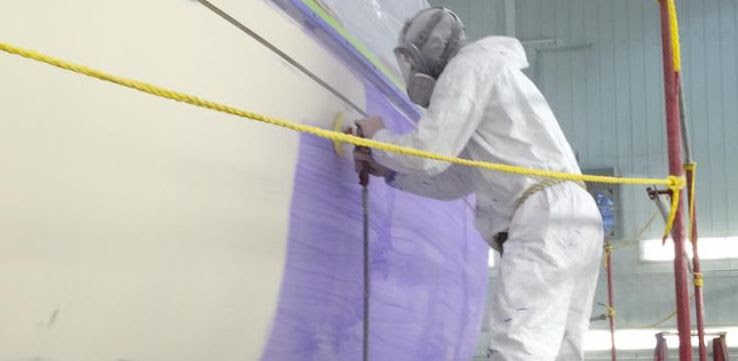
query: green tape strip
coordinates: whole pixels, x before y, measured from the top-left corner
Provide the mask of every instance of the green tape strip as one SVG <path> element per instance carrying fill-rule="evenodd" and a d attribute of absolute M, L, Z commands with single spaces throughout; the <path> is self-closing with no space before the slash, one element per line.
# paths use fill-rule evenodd
<path fill-rule="evenodd" d="M 339 34 L 372 64 L 377 68 L 399 89 L 403 89 L 403 84 L 379 59 L 344 27 L 332 16 L 313 0 L 302 0 L 308 7 L 325 21 Z"/>

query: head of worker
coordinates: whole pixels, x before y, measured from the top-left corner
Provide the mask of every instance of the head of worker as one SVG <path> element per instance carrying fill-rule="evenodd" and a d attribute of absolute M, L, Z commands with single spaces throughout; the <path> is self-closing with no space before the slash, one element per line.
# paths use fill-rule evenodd
<path fill-rule="evenodd" d="M 456 55 L 465 42 L 465 33 L 463 24 L 457 15 L 448 9 L 440 7 L 435 7 L 423 10 L 407 21 L 400 34 L 398 45 L 394 50 L 399 66 L 407 85 L 407 92 L 410 99 L 415 103 L 423 107 L 428 107 L 437 80 L 452 57 Z"/>

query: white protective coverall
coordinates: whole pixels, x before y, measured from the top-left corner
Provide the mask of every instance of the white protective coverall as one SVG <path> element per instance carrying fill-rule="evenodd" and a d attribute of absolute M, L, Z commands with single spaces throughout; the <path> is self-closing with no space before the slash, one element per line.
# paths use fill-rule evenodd
<path fill-rule="evenodd" d="M 455 199 L 474 193 L 476 197 L 476 226 L 489 243 L 498 232 L 508 231 L 508 236 L 491 294 L 490 328 L 491 332 L 490 361 L 526 361 L 583 360 L 582 339 L 588 328 L 594 291 L 601 261 L 603 233 L 601 217 L 594 201 L 585 189 L 572 181 L 555 184 L 532 194 L 519 204 L 524 193 L 543 179 L 465 167 L 426 159 L 376 151 L 372 154 L 377 162 L 398 172 L 387 180 L 393 187 L 423 196 L 444 200 Z M 427 111 L 420 120 L 416 131 L 400 135 L 381 129 L 372 139 L 452 156 L 533 168 L 580 173 L 574 154 L 545 99 L 537 88 L 520 70 L 529 65 L 519 40 L 505 37 L 489 37 L 465 46 L 450 61 L 438 79 Z"/>

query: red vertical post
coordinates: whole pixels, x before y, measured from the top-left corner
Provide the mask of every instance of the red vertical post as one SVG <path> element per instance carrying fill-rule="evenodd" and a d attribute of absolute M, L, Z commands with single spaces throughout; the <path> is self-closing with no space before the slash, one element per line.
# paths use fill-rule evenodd
<path fill-rule="evenodd" d="M 606 255 L 608 297 L 608 313 L 611 341 L 611 361 L 617 361 L 617 355 L 615 341 L 615 311 L 614 307 L 613 266 L 612 246 L 608 240 L 605 247 Z"/>
<path fill-rule="evenodd" d="M 686 173 L 686 181 L 688 192 L 688 197 L 690 226 L 690 237 L 693 254 L 692 260 L 693 264 L 694 277 L 695 311 L 698 337 L 699 357 L 700 361 L 707 361 L 707 350 L 705 342 L 704 326 L 703 281 L 701 266 L 698 249 L 698 237 L 696 215 L 696 211 L 692 207 L 696 208 L 696 197 L 694 190 L 693 183 L 695 180 L 695 164 L 689 163 L 685 167 Z"/>
<path fill-rule="evenodd" d="M 672 44 L 671 24 L 668 0 L 659 0 L 661 21 L 665 95 L 667 136 L 668 141 L 669 169 L 670 174 L 674 176 L 681 176 L 683 164 L 682 155 L 682 141 L 677 80 L 674 58 L 674 50 Z M 689 294 L 687 281 L 686 262 L 683 256 L 684 252 L 684 226 L 682 214 L 683 210 L 682 202 L 679 202 L 672 232 L 675 253 L 674 264 L 674 272 L 677 315 L 677 323 L 679 335 L 679 349 L 680 361 L 692 361 L 691 330 L 689 307 Z"/>

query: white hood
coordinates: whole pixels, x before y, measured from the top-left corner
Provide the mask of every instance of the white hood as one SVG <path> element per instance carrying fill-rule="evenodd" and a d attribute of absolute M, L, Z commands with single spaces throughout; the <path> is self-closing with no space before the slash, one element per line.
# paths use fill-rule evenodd
<path fill-rule="evenodd" d="M 516 38 L 501 36 L 490 36 L 466 45 L 470 48 L 476 48 L 485 51 L 493 52 L 502 56 L 503 59 L 511 65 L 523 70 L 529 66 L 525 50 L 521 42 Z"/>

